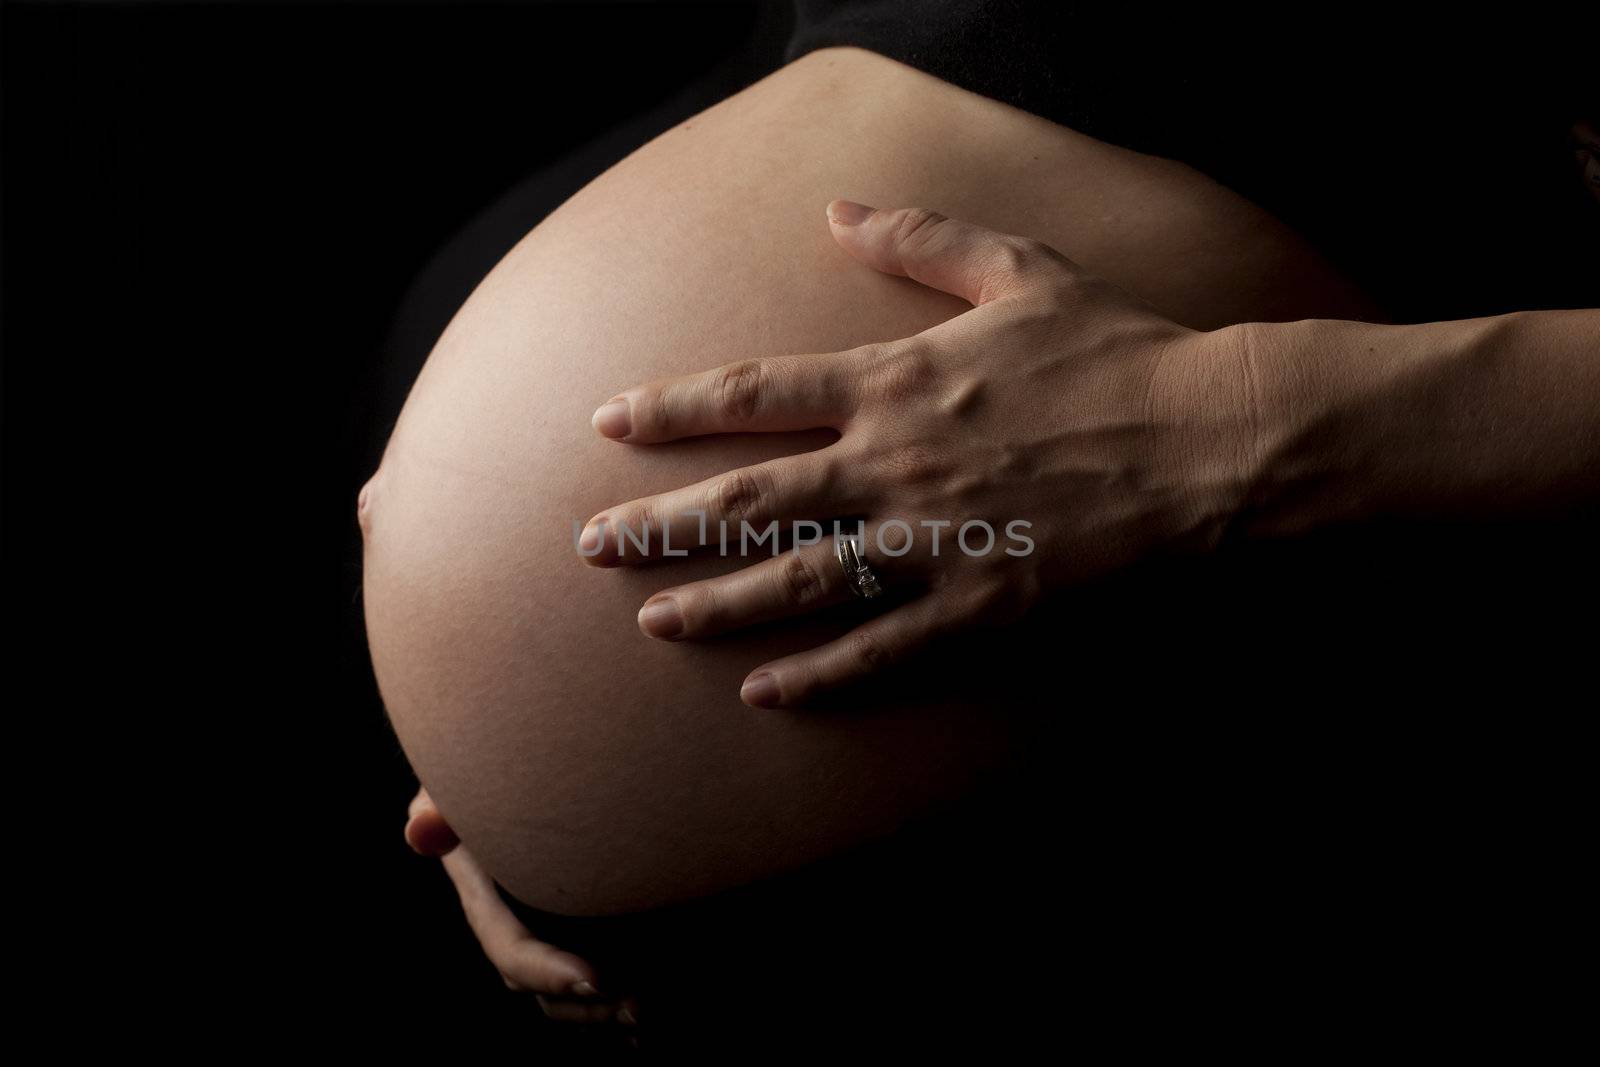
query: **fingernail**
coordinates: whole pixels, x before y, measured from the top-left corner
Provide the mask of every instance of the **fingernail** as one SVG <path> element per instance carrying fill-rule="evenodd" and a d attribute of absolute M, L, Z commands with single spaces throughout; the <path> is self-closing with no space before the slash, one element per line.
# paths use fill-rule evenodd
<path fill-rule="evenodd" d="M 583 996 L 593 996 L 598 994 L 597 988 L 590 982 L 586 980 L 582 980 L 575 983 L 570 987 L 569 992 L 574 995 Z"/>
<path fill-rule="evenodd" d="M 771 674 L 763 672 L 752 676 L 746 680 L 740 691 L 741 700 L 748 705 L 759 708 L 774 708 L 778 706 L 780 695 L 777 682 Z"/>
<path fill-rule="evenodd" d="M 579 542 L 580 549 L 587 554 L 594 554 L 599 548 L 603 536 L 602 521 L 592 520 L 585 527 L 580 537 Z"/>
<path fill-rule="evenodd" d="M 669 597 L 647 603 L 638 613 L 638 623 L 642 631 L 649 636 L 660 639 L 673 639 L 680 635 L 683 629 L 683 620 L 681 612 L 674 600 Z"/>
<path fill-rule="evenodd" d="M 602 435 L 611 439 L 625 438 L 631 431 L 631 421 L 629 405 L 625 400 L 618 398 L 607 402 L 596 411 L 592 418 L 592 425 Z"/>
<path fill-rule="evenodd" d="M 847 226 L 855 226 L 863 222 L 874 213 L 876 209 L 856 202 L 841 199 L 831 202 L 826 210 L 831 222 Z"/>
<path fill-rule="evenodd" d="M 637 1026 L 636 1016 L 627 1008 L 622 1008 L 617 1014 L 616 1018 L 619 1023 L 625 1026 Z"/>

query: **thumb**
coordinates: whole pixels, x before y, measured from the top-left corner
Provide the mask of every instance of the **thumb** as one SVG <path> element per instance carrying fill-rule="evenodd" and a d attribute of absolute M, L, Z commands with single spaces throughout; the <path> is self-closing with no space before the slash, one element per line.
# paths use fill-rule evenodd
<path fill-rule="evenodd" d="M 1043 243 L 949 218 L 924 208 L 876 209 L 844 199 L 829 203 L 827 212 L 833 237 L 853 257 L 879 271 L 905 277 L 979 305 L 1031 287 L 1064 271 L 1076 271 L 1076 265 Z"/>
<path fill-rule="evenodd" d="M 452 851 L 460 841 L 433 803 L 426 790 L 420 790 L 411 804 L 405 829 L 405 839 L 413 850 L 424 856 L 440 857 Z"/>

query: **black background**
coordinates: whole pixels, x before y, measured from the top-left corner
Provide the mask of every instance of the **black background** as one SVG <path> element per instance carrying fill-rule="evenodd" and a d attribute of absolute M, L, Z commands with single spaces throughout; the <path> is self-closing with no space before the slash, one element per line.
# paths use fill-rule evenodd
<path fill-rule="evenodd" d="M 85 896 L 69 925 L 117 960 L 107 1006 L 141 1031 L 178 1038 L 241 1014 L 260 1037 L 305 1040 L 317 1019 L 373 1041 L 501 1037 L 538 1052 L 570 1039 L 527 998 L 507 993 L 469 935 L 443 873 L 405 848 L 400 833 L 414 782 L 382 713 L 360 631 L 360 545 L 353 504 L 432 340 L 480 276 L 543 214 L 648 137 L 777 67 L 789 16 L 786 5 L 717 4 L 7 3 L 4 8 L 5 556 L 15 693 L 49 735 L 46 781 L 26 817 L 51 848 L 46 904 Z M 88 996 L 78 951 L 46 943 L 69 996 Z M 157 991 L 163 1011 L 129 1007 Z"/>
<path fill-rule="evenodd" d="M 19 796 L 21 833 L 44 847 L 29 880 L 47 903 L 73 903 L 68 919 L 43 925 L 57 976 L 40 987 L 96 1002 L 136 1032 L 175 1040 L 226 1022 L 231 1036 L 308 1043 L 326 1023 L 370 1046 L 508 1040 L 535 1054 L 578 1040 L 502 987 L 463 925 L 444 875 L 406 850 L 399 834 L 413 782 L 382 715 L 362 642 L 354 501 L 431 341 L 478 277 L 542 214 L 649 136 L 777 66 L 788 16 L 782 4 L 6 4 L 4 8 L 4 544 L 11 659 L 19 772 L 45 772 Z M 1587 778 L 1572 766 L 1582 706 L 1592 704 L 1593 573 L 1572 574 L 1582 543 L 1536 540 L 1542 559 L 1491 531 L 1441 556 L 1430 541 L 1402 542 L 1394 568 L 1409 585 L 1377 610 L 1334 572 L 1306 590 L 1330 605 L 1325 625 L 1360 616 L 1366 637 L 1363 664 L 1328 664 L 1284 634 L 1258 684 L 1306 694 L 1267 718 L 1220 720 L 1214 709 L 1174 708 L 1153 719 L 1163 740 L 1120 740 L 1174 775 L 1170 800 L 1227 794 L 1191 820 L 1272 807 L 1254 789 L 1294 794 L 1302 765 L 1331 790 L 1329 826 L 1353 809 L 1380 840 L 1326 841 L 1330 909 L 1391 890 L 1406 903 L 1396 931 L 1426 925 L 1418 997 L 1478 974 L 1519 940 L 1569 944 Z M 1246 786 L 1188 766 L 1195 754 L 1259 776 Z M 1117 795 L 1102 832 L 1114 837 L 1121 818 L 1148 801 Z M 1485 631 L 1471 621 L 1492 597 L 1500 625 Z M 1405 983 L 1379 964 L 1351 981 Z M 1349 857 L 1377 851 L 1383 863 L 1353 872 Z M 1232 596 L 1225 574 L 1200 593 Z M 1023 1013 L 1057 1008 L 1018 997 Z M 154 992 L 159 1010 L 129 1007 Z"/>

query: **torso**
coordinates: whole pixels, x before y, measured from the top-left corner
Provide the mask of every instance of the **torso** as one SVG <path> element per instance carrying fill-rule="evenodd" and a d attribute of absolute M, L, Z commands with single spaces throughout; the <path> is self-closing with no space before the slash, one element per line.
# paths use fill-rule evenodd
<path fill-rule="evenodd" d="M 739 680 L 763 659 L 842 631 L 839 616 L 696 646 L 655 643 L 638 633 L 633 614 L 654 590 L 738 564 L 712 557 L 628 572 L 589 569 L 574 553 L 572 525 L 607 506 L 828 440 L 821 434 L 712 439 L 646 450 L 601 441 L 588 426 L 592 409 L 625 386 L 755 355 L 837 350 L 914 333 L 964 310 L 961 302 L 854 264 L 830 240 L 822 207 L 835 196 L 886 206 L 919 205 L 1043 240 L 1194 328 L 1255 319 L 1373 316 L 1374 308 L 1301 240 L 1256 208 L 1185 166 L 1109 146 L 862 50 L 831 49 L 813 53 L 639 149 L 542 222 L 486 279 L 441 338 L 409 401 L 367 497 L 366 605 L 376 674 L 405 751 L 453 825 L 508 889 L 538 908 L 595 915 L 665 904 L 789 868 L 891 829 L 1006 761 L 1032 656 L 944 673 L 930 668 L 861 694 L 855 712 L 757 713 L 738 702 Z"/>

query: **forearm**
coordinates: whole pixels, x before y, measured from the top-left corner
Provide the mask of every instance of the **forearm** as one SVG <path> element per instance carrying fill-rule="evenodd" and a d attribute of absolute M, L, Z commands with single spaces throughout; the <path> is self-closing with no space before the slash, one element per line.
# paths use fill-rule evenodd
<path fill-rule="evenodd" d="M 1251 534 L 1293 533 L 1344 522 L 1381 518 L 1486 518 L 1555 512 L 1600 496 L 1600 311 L 1524 312 L 1492 318 L 1403 326 L 1320 320 L 1239 327 L 1244 383 L 1252 408 L 1249 490 L 1238 525 Z"/>

